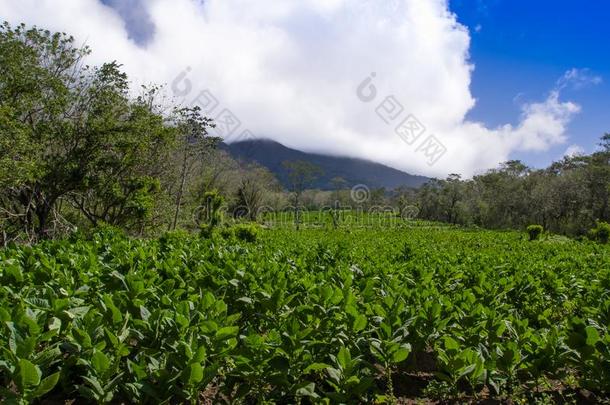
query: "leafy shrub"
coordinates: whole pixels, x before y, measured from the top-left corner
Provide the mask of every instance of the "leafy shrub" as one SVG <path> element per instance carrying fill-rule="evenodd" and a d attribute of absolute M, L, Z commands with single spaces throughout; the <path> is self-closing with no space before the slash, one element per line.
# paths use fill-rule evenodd
<path fill-rule="evenodd" d="M 398 259 L 403 261 L 406 262 L 410 261 L 414 256 L 414 249 L 409 244 L 405 243 L 402 248 L 398 257 Z"/>
<path fill-rule="evenodd" d="M 113 240 L 119 238 L 126 238 L 127 236 L 124 230 L 116 226 L 111 225 L 103 222 L 100 222 L 96 227 L 92 229 L 91 233 L 92 239 L 100 242 Z"/>
<path fill-rule="evenodd" d="M 242 241 L 249 242 L 254 242 L 258 239 L 261 229 L 258 225 L 254 224 L 238 224 L 232 227 L 233 231 L 236 238 Z"/>
<path fill-rule="evenodd" d="M 209 225 L 212 228 L 219 225 L 222 219 L 220 210 L 224 202 L 224 198 L 215 190 L 204 193 L 203 202 L 196 219 L 202 230 L 205 225 Z"/>
<path fill-rule="evenodd" d="M 160 246 L 163 251 L 167 251 L 176 248 L 181 247 L 184 243 L 190 236 L 188 232 L 181 230 L 176 231 L 170 231 L 163 234 L 159 239 Z"/>
<path fill-rule="evenodd" d="M 527 231 L 529 235 L 529 240 L 532 241 L 538 240 L 544 229 L 541 225 L 530 225 L 527 227 Z"/>
<path fill-rule="evenodd" d="M 227 240 L 232 239 L 235 237 L 235 231 L 233 227 L 223 227 L 219 229 L 219 234 L 222 238 Z"/>
<path fill-rule="evenodd" d="M 229 227 L 223 227 L 218 229 L 218 233 L 223 239 L 228 240 L 235 238 L 242 241 L 247 242 L 255 242 L 258 238 L 261 231 L 261 227 L 253 223 L 245 223 L 241 224 L 237 224 Z"/>
<path fill-rule="evenodd" d="M 199 233 L 200 237 L 208 239 L 212 237 L 213 234 L 216 227 L 211 224 L 203 224 L 199 226 L 200 231 Z"/>
<path fill-rule="evenodd" d="M 609 242 L 610 236 L 610 224 L 601 221 L 596 223 L 596 227 L 591 230 L 589 234 L 591 239 L 599 242 L 605 244 Z"/>
<path fill-rule="evenodd" d="M 203 204 L 197 214 L 196 220 L 200 230 L 200 237 L 205 238 L 211 238 L 215 230 L 222 222 L 221 208 L 224 203 L 224 198 L 215 190 L 207 192 L 203 194 Z"/>

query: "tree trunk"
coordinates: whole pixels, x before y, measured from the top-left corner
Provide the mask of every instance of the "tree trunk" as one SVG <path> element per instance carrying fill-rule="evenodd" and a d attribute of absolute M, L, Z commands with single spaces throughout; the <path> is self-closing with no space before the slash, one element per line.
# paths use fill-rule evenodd
<path fill-rule="evenodd" d="M 56 200 L 55 198 L 47 199 L 40 195 L 39 202 L 36 206 L 35 212 L 38 222 L 35 232 L 37 240 L 45 239 L 49 236 L 48 233 L 47 224 L 49 216 L 54 206 Z"/>
<path fill-rule="evenodd" d="M 178 219 L 185 185 L 186 181 L 187 161 L 187 153 L 185 150 L 184 156 L 181 174 L 181 181 L 176 200 L 176 207 L 173 221 L 170 230 L 175 230 L 177 226 Z"/>
<path fill-rule="evenodd" d="M 300 213 L 299 209 L 300 193 L 297 192 L 295 195 L 295 220 L 296 230 L 299 231 L 300 227 Z"/>

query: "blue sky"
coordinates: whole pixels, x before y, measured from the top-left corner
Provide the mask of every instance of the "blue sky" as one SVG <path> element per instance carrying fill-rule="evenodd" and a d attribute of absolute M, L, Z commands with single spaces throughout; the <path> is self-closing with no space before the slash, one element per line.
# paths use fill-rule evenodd
<path fill-rule="evenodd" d="M 610 132 L 610 2 L 602 0 L 580 1 L 554 0 L 450 0 L 450 8 L 457 15 L 460 22 L 468 27 L 471 33 L 470 58 L 476 67 L 472 77 L 471 91 L 477 100 L 477 106 L 469 112 L 468 118 L 485 122 L 489 126 L 497 126 L 507 122 L 516 123 L 519 117 L 521 103 L 540 99 L 553 87 L 559 77 L 571 68 L 590 69 L 591 75 L 602 76 L 602 83 L 577 89 L 570 87 L 563 90 L 561 98 L 577 102 L 583 109 L 568 126 L 569 144 L 578 144 L 588 152 L 593 151 L 600 136 L 605 132 Z M 515 158 L 519 158 L 534 166 L 542 166 L 561 156 L 567 145 L 558 145 L 543 153 L 515 153 Z"/>

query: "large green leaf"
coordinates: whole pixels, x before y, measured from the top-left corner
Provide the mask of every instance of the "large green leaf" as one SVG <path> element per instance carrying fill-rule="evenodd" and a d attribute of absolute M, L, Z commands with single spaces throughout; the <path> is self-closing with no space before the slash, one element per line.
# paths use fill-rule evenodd
<path fill-rule="evenodd" d="M 195 363 L 189 364 L 187 375 L 187 383 L 190 385 L 195 385 L 199 383 L 203 380 L 204 375 L 204 371 L 203 368 L 200 363 Z"/>
<path fill-rule="evenodd" d="M 37 398 L 41 397 L 53 389 L 56 385 L 59 380 L 60 372 L 57 372 L 43 379 L 34 392 L 34 397 Z"/>
<path fill-rule="evenodd" d="M 42 373 L 40 369 L 35 365 L 26 359 L 20 359 L 18 363 L 18 367 L 19 385 L 20 389 L 27 389 L 37 387 L 40 383 Z"/>
<path fill-rule="evenodd" d="M 223 327 L 218 330 L 215 335 L 216 339 L 220 340 L 224 340 L 237 336 L 237 335 L 239 331 L 239 327 L 235 326 L 232 326 L 228 327 Z"/>
<path fill-rule="evenodd" d="M 110 365 L 110 361 L 106 355 L 102 352 L 96 350 L 93 355 L 91 359 L 91 363 L 93 367 L 98 375 L 102 375 L 109 369 Z"/>
<path fill-rule="evenodd" d="M 395 350 L 391 355 L 391 359 L 393 363 L 399 363 L 407 359 L 411 351 L 410 347 L 405 345 L 404 345 Z"/>

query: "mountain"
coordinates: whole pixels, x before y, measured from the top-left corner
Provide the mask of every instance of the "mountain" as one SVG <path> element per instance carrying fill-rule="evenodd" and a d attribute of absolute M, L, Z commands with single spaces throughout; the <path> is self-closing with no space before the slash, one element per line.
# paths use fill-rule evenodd
<path fill-rule="evenodd" d="M 378 188 L 394 189 L 400 186 L 418 187 L 428 181 L 427 177 L 412 175 L 375 162 L 359 159 L 318 154 L 308 153 L 289 148 L 275 141 L 258 139 L 220 145 L 221 147 L 230 153 L 234 158 L 244 161 L 253 161 L 269 169 L 278 179 L 284 187 L 288 187 L 288 172 L 283 166 L 283 162 L 300 160 L 309 162 L 321 168 L 323 172 L 311 187 L 328 190 L 333 188 L 331 180 L 336 177 L 342 177 L 350 187 L 361 183 L 371 189 Z"/>

